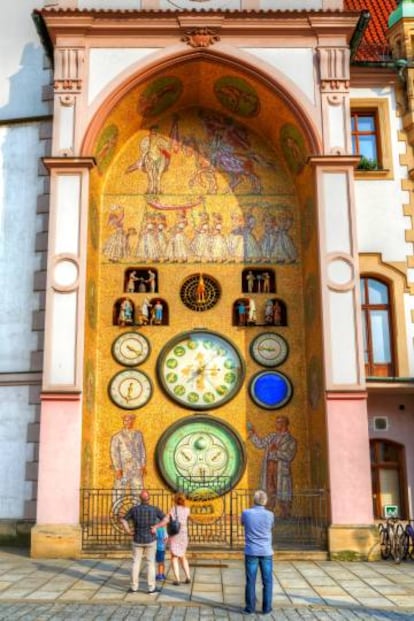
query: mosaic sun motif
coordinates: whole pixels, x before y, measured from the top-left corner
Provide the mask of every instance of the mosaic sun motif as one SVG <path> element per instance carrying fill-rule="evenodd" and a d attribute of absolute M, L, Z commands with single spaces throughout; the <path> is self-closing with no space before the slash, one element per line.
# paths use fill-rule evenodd
<path fill-rule="evenodd" d="M 171 76 L 166 76 L 157 79 L 150 83 L 140 96 L 137 107 L 138 112 L 145 117 L 153 117 L 164 112 L 170 107 L 177 102 L 181 95 L 183 88 L 182 82 L 178 78 Z"/>
<path fill-rule="evenodd" d="M 216 81 L 214 85 L 214 91 L 217 98 L 224 107 L 233 113 L 237 114 L 244 117 L 252 117 L 258 114 L 260 109 L 260 100 L 255 90 L 248 82 L 241 78 L 234 76 L 224 76 Z"/>
<path fill-rule="evenodd" d="M 119 131 L 116 125 L 111 124 L 104 129 L 98 139 L 94 156 L 96 160 L 99 173 L 102 174 L 106 171 L 113 158 L 117 144 Z"/>
<path fill-rule="evenodd" d="M 306 156 L 304 139 L 300 131 L 295 125 L 290 124 L 286 124 L 281 128 L 280 135 L 280 139 L 281 145 L 285 158 L 287 164 L 292 173 L 299 174 L 303 169 L 306 162 Z"/>

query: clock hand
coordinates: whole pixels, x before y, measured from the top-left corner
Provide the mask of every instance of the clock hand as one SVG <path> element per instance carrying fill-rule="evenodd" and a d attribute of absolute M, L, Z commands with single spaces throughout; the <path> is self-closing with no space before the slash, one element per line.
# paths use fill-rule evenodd
<path fill-rule="evenodd" d="M 131 381 L 128 386 L 127 393 L 128 394 L 124 397 L 127 402 L 132 399 L 133 384 Z"/>
<path fill-rule="evenodd" d="M 130 345 L 127 344 L 126 347 L 129 351 L 131 351 L 136 354 L 140 354 L 140 351 L 139 350 L 135 348 Z"/>

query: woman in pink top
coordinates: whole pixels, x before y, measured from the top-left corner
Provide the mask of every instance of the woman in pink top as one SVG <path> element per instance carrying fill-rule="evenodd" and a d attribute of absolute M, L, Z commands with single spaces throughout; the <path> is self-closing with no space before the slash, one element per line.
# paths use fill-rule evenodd
<path fill-rule="evenodd" d="M 170 518 L 178 520 L 180 524 L 180 529 L 179 533 L 169 538 L 169 542 L 171 554 L 171 561 L 175 579 L 173 585 L 180 585 L 180 571 L 179 566 L 181 563 L 185 576 L 184 583 L 188 584 L 191 582 L 189 565 L 186 557 L 186 553 L 188 545 L 188 533 L 187 526 L 190 510 L 186 505 L 186 496 L 182 493 L 176 493 L 174 500 L 174 504 L 164 519 L 153 527 L 154 530 L 167 524 Z"/>

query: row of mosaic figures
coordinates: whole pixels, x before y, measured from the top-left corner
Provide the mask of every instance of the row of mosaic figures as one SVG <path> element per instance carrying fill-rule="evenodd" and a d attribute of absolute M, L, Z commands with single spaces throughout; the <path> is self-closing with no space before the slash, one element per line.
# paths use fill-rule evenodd
<path fill-rule="evenodd" d="M 130 267 L 125 270 L 124 275 L 124 292 L 129 294 L 136 293 L 157 293 L 159 280 L 158 270 L 152 267 L 144 269 L 137 267 Z M 276 275 L 273 269 L 270 268 L 265 270 L 252 268 L 243 270 L 241 274 L 241 292 L 250 294 L 254 293 L 263 294 L 276 293 Z"/>
<path fill-rule="evenodd" d="M 113 325 L 123 326 L 169 325 L 169 309 L 168 304 L 163 298 L 150 298 L 146 296 L 141 304 L 136 304 L 129 297 L 121 297 L 115 301 L 113 309 Z M 287 313 L 286 304 L 279 298 L 268 299 L 258 307 L 256 300 L 252 297 L 235 299 L 232 309 L 232 325 L 237 326 L 267 325 L 280 326 L 287 326 Z"/>

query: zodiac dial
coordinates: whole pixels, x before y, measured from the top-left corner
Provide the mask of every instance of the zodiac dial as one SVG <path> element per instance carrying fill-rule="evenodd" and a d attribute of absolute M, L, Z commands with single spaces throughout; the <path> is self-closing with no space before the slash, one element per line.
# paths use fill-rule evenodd
<path fill-rule="evenodd" d="M 236 347 L 223 337 L 213 332 L 201 329 L 183 333 L 168 343 L 161 352 L 157 365 L 158 376 L 161 384 L 167 395 L 182 406 L 193 409 L 202 410 L 216 408 L 233 398 L 240 389 L 244 378 L 244 363 Z"/>
<path fill-rule="evenodd" d="M 250 352 L 253 359 L 259 364 L 265 367 L 274 367 L 283 363 L 286 359 L 288 355 L 288 345 L 284 338 L 278 334 L 271 332 L 264 332 L 255 337 L 250 346 Z"/>
<path fill-rule="evenodd" d="M 112 346 L 112 354 L 116 361 L 125 366 L 136 366 L 144 362 L 148 357 L 150 353 L 150 346 L 148 340 L 141 334 L 137 332 L 125 332 L 116 338 Z"/>
<path fill-rule="evenodd" d="M 165 481 L 174 489 L 180 488 L 186 490 L 189 496 L 199 497 L 201 490 L 207 497 L 229 491 L 238 481 L 241 477 L 245 467 L 245 455 L 242 441 L 233 429 L 222 421 L 210 416 L 200 415 L 194 415 L 178 422 L 167 430 L 159 440 L 156 451 L 159 469 Z"/>
<path fill-rule="evenodd" d="M 111 380 L 108 387 L 108 392 L 110 397 L 115 404 L 121 408 L 130 410 L 142 407 L 149 401 L 152 395 L 152 386 L 151 381 L 147 375 L 141 371 L 133 369 L 128 369 L 117 373 Z"/>

